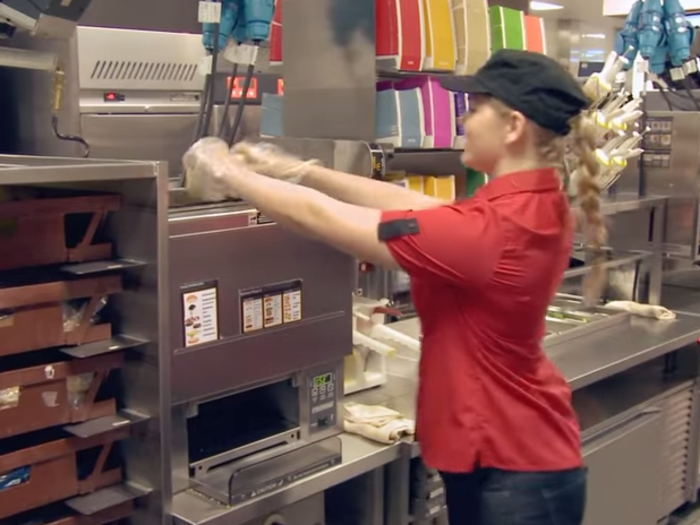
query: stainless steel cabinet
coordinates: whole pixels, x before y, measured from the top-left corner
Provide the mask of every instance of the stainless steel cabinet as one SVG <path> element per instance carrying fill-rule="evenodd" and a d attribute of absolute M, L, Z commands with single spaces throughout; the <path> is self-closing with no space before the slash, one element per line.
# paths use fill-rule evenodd
<path fill-rule="evenodd" d="M 584 441 L 583 454 L 589 470 L 588 501 L 584 525 L 614 524 L 619 525 L 656 525 L 659 506 L 659 452 L 662 440 L 662 420 L 660 411 L 641 411 L 628 418 L 591 436 Z"/>

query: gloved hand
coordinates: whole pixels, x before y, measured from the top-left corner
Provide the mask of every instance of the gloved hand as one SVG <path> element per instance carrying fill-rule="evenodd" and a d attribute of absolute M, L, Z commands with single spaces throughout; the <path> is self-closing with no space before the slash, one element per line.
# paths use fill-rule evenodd
<path fill-rule="evenodd" d="M 213 137 L 206 137 L 195 143 L 185 154 L 183 158 L 183 163 L 185 171 L 185 188 L 192 197 L 207 202 L 216 202 L 236 197 L 227 179 L 227 173 L 231 168 L 231 158 L 227 144 L 223 140 Z"/>
<path fill-rule="evenodd" d="M 310 166 L 320 164 L 317 160 L 305 161 L 287 153 L 277 146 L 269 143 L 262 143 L 254 144 L 246 142 L 242 142 L 235 145 L 231 151 L 246 164 L 247 168 L 255 172 L 269 177 L 294 183 L 300 183 Z"/>

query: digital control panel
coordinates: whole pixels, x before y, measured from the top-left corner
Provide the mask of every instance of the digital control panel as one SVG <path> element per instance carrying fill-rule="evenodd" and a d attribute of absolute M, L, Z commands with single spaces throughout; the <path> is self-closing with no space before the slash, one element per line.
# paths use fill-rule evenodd
<path fill-rule="evenodd" d="M 337 391 L 338 379 L 335 371 L 317 374 L 312 376 L 308 380 L 310 415 L 310 432 L 312 433 L 324 430 L 337 425 Z"/>

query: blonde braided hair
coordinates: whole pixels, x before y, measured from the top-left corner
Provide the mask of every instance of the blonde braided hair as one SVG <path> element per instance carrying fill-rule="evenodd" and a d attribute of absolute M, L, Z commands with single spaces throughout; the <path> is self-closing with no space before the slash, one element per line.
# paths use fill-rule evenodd
<path fill-rule="evenodd" d="M 607 229 L 601 209 L 601 191 L 598 181 L 601 169 L 596 157 L 596 132 L 595 123 L 584 112 L 569 121 L 571 131 L 565 138 L 532 122 L 536 130 L 535 143 L 541 161 L 546 165 L 556 168 L 563 174 L 565 169 L 565 160 L 569 151 L 573 155 L 576 168 L 575 188 L 576 192 L 576 199 L 581 211 L 586 251 L 592 254 L 592 269 L 584 278 L 583 291 L 585 304 L 594 304 L 599 300 L 606 282 L 606 273 L 603 263 L 604 259 L 603 248 L 607 241 Z M 505 115 L 514 111 L 496 99 L 491 99 L 490 103 L 498 113 Z"/>
<path fill-rule="evenodd" d="M 601 169 L 596 157 L 596 132 L 595 125 L 589 117 L 583 114 L 571 120 L 571 132 L 569 138 L 573 153 L 577 159 L 576 195 L 583 217 L 583 232 L 587 250 L 592 253 L 592 268 L 584 280 L 584 298 L 588 304 L 593 304 L 599 300 L 604 288 L 606 279 L 606 272 L 602 264 L 604 260 L 603 248 L 607 241 L 608 234 L 604 218 L 601 209 L 601 190 L 598 179 Z"/>

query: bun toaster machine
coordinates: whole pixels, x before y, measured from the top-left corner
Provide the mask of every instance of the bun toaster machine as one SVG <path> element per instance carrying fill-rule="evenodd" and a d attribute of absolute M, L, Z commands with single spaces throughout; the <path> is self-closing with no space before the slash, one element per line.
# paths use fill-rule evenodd
<path fill-rule="evenodd" d="M 173 350 L 171 372 L 174 492 L 189 490 L 232 507 L 340 463 L 342 422 L 340 401 L 343 396 L 343 357 L 352 351 L 352 291 L 354 287 L 354 265 L 352 259 L 330 248 L 282 229 L 245 203 L 234 203 L 178 206 L 177 201 L 182 190 L 172 189 L 169 221 L 170 293 L 171 301 L 170 334 Z"/>

